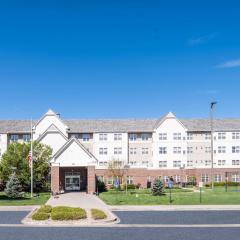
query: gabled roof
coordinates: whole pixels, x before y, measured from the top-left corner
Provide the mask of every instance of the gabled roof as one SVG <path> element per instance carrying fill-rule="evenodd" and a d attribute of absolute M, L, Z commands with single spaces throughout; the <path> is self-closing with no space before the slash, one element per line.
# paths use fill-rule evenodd
<path fill-rule="evenodd" d="M 166 117 L 171 118 L 176 117 L 171 113 L 169 113 L 163 117 L 159 119 L 97 119 L 95 120 L 91 119 L 69 120 L 60 119 L 65 125 L 69 127 L 69 133 L 86 133 L 109 132 L 153 132 L 156 128 Z M 0 133 L 31 133 L 31 120 L 0 120 Z M 210 131 L 210 123 L 209 119 L 180 119 L 176 118 L 185 126 L 188 131 Z M 214 131 L 240 131 L 240 119 L 214 119 Z M 33 123 L 35 126 L 38 121 L 34 120 Z M 48 114 L 52 114 L 51 110 Z"/>
<path fill-rule="evenodd" d="M 38 124 L 47 116 L 54 116 L 58 118 L 61 123 L 62 121 L 63 126 L 64 124 L 67 130 L 68 128 L 68 127 L 62 120 L 57 113 L 56 114 L 53 110 L 49 109 L 40 119 L 41 120 L 39 120 L 33 125 L 33 129 L 35 129 Z"/>
<path fill-rule="evenodd" d="M 158 120 L 154 126 L 154 129 L 156 129 L 167 119 L 176 119 L 176 121 L 177 121 L 181 124 L 183 128 L 186 128 L 184 124 L 177 118 L 176 117 L 172 112 L 167 113 L 164 117 L 163 117 Z"/>
<path fill-rule="evenodd" d="M 74 137 L 72 137 L 53 155 L 52 160 L 58 158 L 73 142 L 76 142 L 79 146 L 79 147 L 83 149 L 85 153 L 89 155 L 89 157 L 93 158 L 94 160 L 98 161 L 96 157 L 85 148 L 83 144 L 81 144 L 79 140 Z"/>
<path fill-rule="evenodd" d="M 61 132 L 62 131 L 53 124 L 51 124 L 46 130 L 43 134 L 41 134 L 37 140 L 37 141 L 41 141 L 49 132 L 54 133 L 60 133 L 60 134 L 67 142 L 68 138 Z"/>

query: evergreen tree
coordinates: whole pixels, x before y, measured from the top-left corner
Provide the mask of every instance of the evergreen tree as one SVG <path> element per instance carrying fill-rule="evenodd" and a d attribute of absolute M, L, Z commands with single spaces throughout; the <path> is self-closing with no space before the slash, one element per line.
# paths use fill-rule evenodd
<path fill-rule="evenodd" d="M 159 179 L 155 179 L 152 186 L 152 195 L 155 196 L 159 196 L 163 194 L 163 191 L 164 187 L 162 181 Z"/>
<path fill-rule="evenodd" d="M 22 195 L 21 194 L 22 187 L 17 177 L 15 171 L 10 178 L 6 185 L 5 192 L 8 197 L 13 199 L 18 198 Z"/>

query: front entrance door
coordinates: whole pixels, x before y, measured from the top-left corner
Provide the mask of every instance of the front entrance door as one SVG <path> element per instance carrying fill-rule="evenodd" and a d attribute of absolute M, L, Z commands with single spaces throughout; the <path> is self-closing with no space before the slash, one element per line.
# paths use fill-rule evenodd
<path fill-rule="evenodd" d="M 66 174 L 65 177 L 65 190 L 70 191 L 79 191 L 80 189 L 80 174 L 76 174 L 72 173 L 73 174 Z"/>

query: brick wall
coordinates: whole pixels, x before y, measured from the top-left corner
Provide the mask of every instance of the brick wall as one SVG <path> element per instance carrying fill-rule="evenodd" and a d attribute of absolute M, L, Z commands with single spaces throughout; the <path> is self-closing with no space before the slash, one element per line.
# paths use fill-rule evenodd
<path fill-rule="evenodd" d="M 51 191 L 54 193 L 59 193 L 59 166 L 51 166 Z"/>
<path fill-rule="evenodd" d="M 95 170 L 95 166 L 88 166 L 87 169 L 87 193 L 89 194 L 93 194 L 96 190 L 96 181 Z"/>

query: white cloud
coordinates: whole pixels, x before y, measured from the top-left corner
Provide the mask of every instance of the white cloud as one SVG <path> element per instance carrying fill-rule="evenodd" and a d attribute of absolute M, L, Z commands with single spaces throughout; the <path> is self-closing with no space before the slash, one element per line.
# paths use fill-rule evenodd
<path fill-rule="evenodd" d="M 240 59 L 235 59 L 237 60 L 231 60 L 224 63 L 220 64 L 215 67 L 219 68 L 229 68 L 240 67 Z"/>
<path fill-rule="evenodd" d="M 188 40 L 188 45 L 193 46 L 194 46 L 207 43 L 208 42 L 214 38 L 216 37 L 216 33 L 214 33 L 207 35 L 198 37 L 196 38 L 192 38 Z"/>

